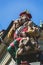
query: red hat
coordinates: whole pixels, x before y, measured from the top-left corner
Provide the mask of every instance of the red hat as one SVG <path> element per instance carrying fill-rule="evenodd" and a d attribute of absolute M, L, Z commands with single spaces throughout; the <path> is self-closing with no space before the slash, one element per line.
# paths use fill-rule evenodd
<path fill-rule="evenodd" d="M 26 10 L 27 11 L 25 11 L 19 14 L 21 15 L 19 16 L 26 15 L 30 18 L 32 18 L 31 14 Z"/>

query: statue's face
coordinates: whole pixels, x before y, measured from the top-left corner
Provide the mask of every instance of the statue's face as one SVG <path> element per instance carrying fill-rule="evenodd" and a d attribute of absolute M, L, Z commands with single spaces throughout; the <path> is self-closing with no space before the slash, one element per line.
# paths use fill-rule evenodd
<path fill-rule="evenodd" d="M 21 19 L 27 19 L 25 18 L 30 19 L 27 15 L 26 15 L 27 14 L 23 15 L 22 14 Z"/>
<path fill-rule="evenodd" d="M 20 27 L 19 26 L 19 23 L 16 23 L 16 28 Z"/>
<path fill-rule="evenodd" d="M 21 18 L 22 19 L 28 18 L 25 16 L 27 15 L 22 15 Z"/>
<path fill-rule="evenodd" d="M 13 25 L 14 28 L 16 29 L 20 26 L 18 20 L 16 20 Z"/>

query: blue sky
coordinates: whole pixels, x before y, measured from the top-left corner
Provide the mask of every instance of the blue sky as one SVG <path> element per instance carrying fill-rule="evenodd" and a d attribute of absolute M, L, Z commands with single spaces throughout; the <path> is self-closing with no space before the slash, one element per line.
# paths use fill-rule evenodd
<path fill-rule="evenodd" d="M 0 0 L 0 30 L 4 29 L 8 29 L 7 28 L 11 21 L 16 19 L 20 17 L 19 16 L 20 12 L 21 12 L 27 9 L 28 11 L 29 9 L 29 11 L 32 15 L 32 19 L 38 26 L 40 22 L 41 19 L 43 22 L 43 0 Z"/>

